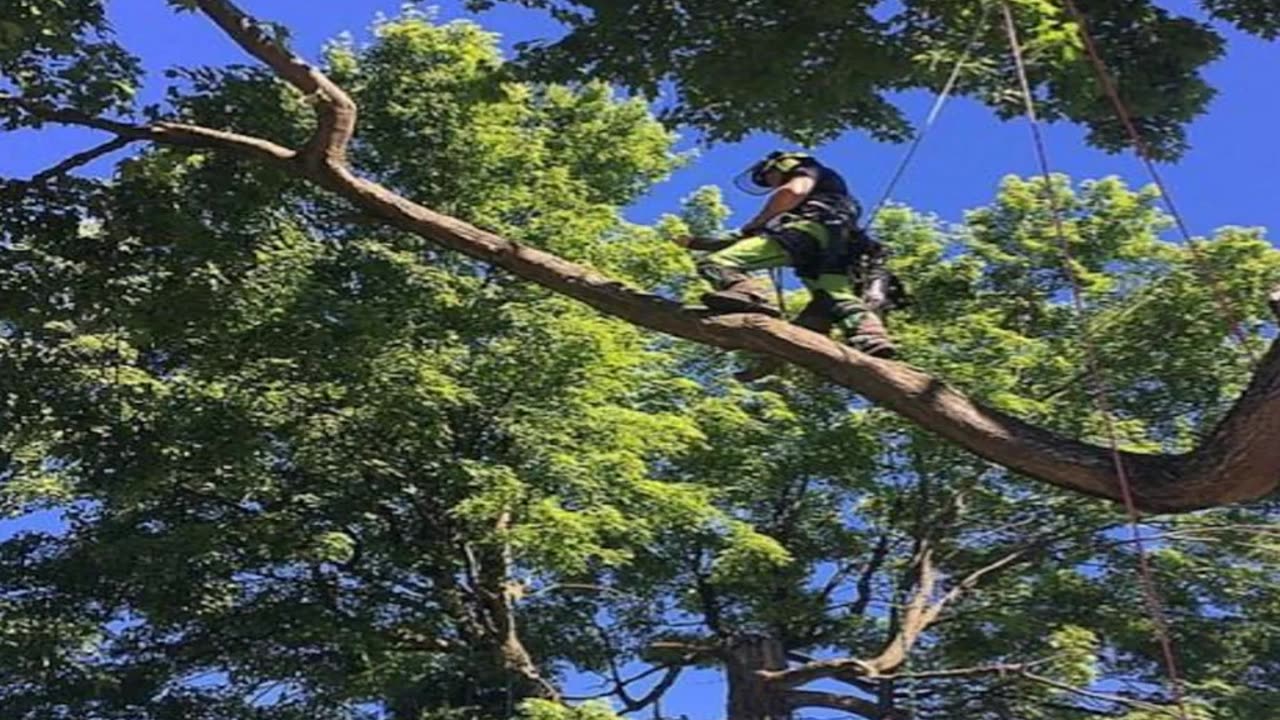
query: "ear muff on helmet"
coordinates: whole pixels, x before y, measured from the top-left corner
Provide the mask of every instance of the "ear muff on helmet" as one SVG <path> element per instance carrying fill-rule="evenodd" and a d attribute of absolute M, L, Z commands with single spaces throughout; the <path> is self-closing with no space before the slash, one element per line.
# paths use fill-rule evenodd
<path fill-rule="evenodd" d="M 791 172 L 813 157 L 803 153 L 780 151 L 773 151 L 763 159 L 755 163 L 737 176 L 734 181 L 735 186 L 741 190 L 753 195 L 760 195 L 765 194 L 771 189 L 766 182 L 765 175 L 771 171 L 777 171 L 784 174 Z"/>

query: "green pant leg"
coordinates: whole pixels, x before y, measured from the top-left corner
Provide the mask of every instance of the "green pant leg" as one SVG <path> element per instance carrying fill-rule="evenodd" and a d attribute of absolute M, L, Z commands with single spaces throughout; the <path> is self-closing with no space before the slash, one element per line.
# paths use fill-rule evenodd
<path fill-rule="evenodd" d="M 757 235 L 744 238 L 730 246 L 706 256 L 702 262 L 740 271 L 748 271 L 760 269 L 780 267 L 790 264 L 791 260 L 784 248 L 773 238 L 763 235 Z"/>
<path fill-rule="evenodd" d="M 857 293 L 849 276 L 843 272 L 839 274 L 822 274 L 815 278 L 800 278 L 807 289 L 817 298 L 821 298 L 828 304 L 832 318 L 837 325 L 850 337 L 855 334 L 866 308 L 865 304 Z"/>
<path fill-rule="evenodd" d="M 741 239 L 728 247 L 707 255 L 698 262 L 698 273 L 712 285 L 717 291 L 745 284 L 756 285 L 759 281 L 752 280 L 747 273 L 758 269 L 782 267 L 791 264 L 791 259 L 785 249 L 773 238 L 766 236 L 752 236 Z"/>

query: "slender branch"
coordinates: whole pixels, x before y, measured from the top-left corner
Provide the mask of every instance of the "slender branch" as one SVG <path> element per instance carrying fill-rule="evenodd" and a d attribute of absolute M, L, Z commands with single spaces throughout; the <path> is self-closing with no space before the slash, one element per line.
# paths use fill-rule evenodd
<path fill-rule="evenodd" d="M 721 618 L 719 597 L 708 578 L 699 568 L 694 568 L 693 573 L 695 587 L 707 627 L 718 636 L 725 637 L 726 635 Z M 700 562 L 700 556 L 697 561 Z"/>
<path fill-rule="evenodd" d="M 16 106 L 44 121 L 105 131 L 130 141 L 148 141 L 166 145 L 189 148 L 225 150 L 287 168 L 296 156 L 294 151 L 263 139 L 189 124 L 160 122 L 144 125 L 135 125 L 89 115 L 74 109 L 54 107 L 40 102 L 0 93 L 0 105 Z"/>
<path fill-rule="evenodd" d="M 245 13 L 229 0 L 197 0 L 198 7 L 245 51 L 268 66 L 283 80 L 314 99 L 317 106 L 318 127 L 302 151 L 302 159 L 310 165 L 323 163 L 337 165 L 346 165 L 346 149 L 356 128 L 357 112 L 356 104 L 348 94 L 321 72 L 288 50 L 279 41 L 264 32 L 264 25 Z"/>
<path fill-rule="evenodd" d="M 909 720 L 909 715 L 900 710 L 890 710 L 885 714 L 877 703 L 852 696 L 826 692 L 791 690 L 786 693 L 786 701 L 792 709 L 807 707 L 822 707 L 845 711 L 859 715 L 870 720 Z"/>
<path fill-rule="evenodd" d="M 857 596 L 853 604 L 850 608 L 850 614 L 857 616 L 863 615 L 872 600 L 873 582 L 875 574 L 879 572 L 887 558 L 890 545 L 890 534 L 886 531 L 879 539 L 870 559 L 856 583 Z"/>
<path fill-rule="evenodd" d="M 593 620 L 592 625 L 599 634 L 607 652 L 607 660 L 614 685 L 613 689 L 588 699 L 593 699 L 614 696 L 620 699 L 624 706 L 623 713 L 636 712 L 660 700 L 676 681 L 685 667 L 697 659 L 699 653 L 691 652 L 669 663 L 655 666 L 628 679 L 623 679 L 616 661 L 618 653 L 606 628 Z M 665 671 L 664 677 L 647 693 L 639 699 L 632 698 L 627 691 L 628 686 L 654 675 Z"/>
<path fill-rule="evenodd" d="M 850 682 L 866 677 L 879 675 L 876 668 L 870 661 L 853 658 L 842 658 L 810 662 L 794 668 L 772 671 L 757 671 L 757 675 L 766 681 L 784 688 L 793 688 L 818 679 L 832 679 Z"/>
<path fill-rule="evenodd" d="M 637 712 L 659 701 L 672 687 L 685 669 L 683 665 L 677 665 L 666 668 L 666 673 L 652 689 L 642 697 L 636 700 L 624 697 L 624 704 L 623 713 Z"/>
<path fill-rule="evenodd" d="M 593 592 L 625 599 L 637 599 L 637 596 L 609 587 L 583 583 L 556 583 L 538 589 L 527 594 L 529 598 L 536 597 L 557 592 Z"/>
<path fill-rule="evenodd" d="M 953 602 L 974 589 L 987 576 L 1001 571 L 1016 563 L 1025 559 L 1032 553 L 1042 549 L 1054 539 L 1051 539 L 1020 548 L 1011 552 L 991 563 L 972 572 L 966 576 L 933 607 L 932 611 L 931 622 L 936 619 L 938 615 L 946 605 Z"/>
<path fill-rule="evenodd" d="M 1180 712 L 1176 709 L 1123 696 L 1093 691 L 1081 688 L 1029 672 L 1021 672 L 1022 677 L 1037 683 L 1092 699 L 1130 706 L 1139 709 L 1166 715 L 1177 718 L 1181 716 Z"/>
<path fill-rule="evenodd" d="M 34 185 L 44 183 L 51 179 L 64 175 L 70 171 L 90 163 L 101 157 L 121 149 L 137 141 L 135 138 L 117 136 L 113 139 L 103 143 L 91 149 L 75 154 L 53 166 L 32 176 L 28 183 Z"/>
<path fill-rule="evenodd" d="M 1116 718 L 1114 711 L 1094 709 L 1079 705 L 1075 705 L 1067 703 L 1045 702 L 1037 702 L 1040 707 L 1074 713 L 1088 717 Z"/>
<path fill-rule="evenodd" d="M 678 653 L 691 656 L 695 659 L 706 656 L 722 657 L 724 653 L 723 645 L 719 644 L 673 640 L 651 642 L 648 646 L 650 653 L 665 655 L 669 653 Z"/>
<path fill-rule="evenodd" d="M 1009 663 L 930 671 L 887 674 L 877 677 L 884 680 L 914 680 L 968 678 L 986 675 L 1011 676 L 1020 674 L 1026 671 L 1055 661 L 1059 658 L 1055 656 L 1025 663 Z"/>

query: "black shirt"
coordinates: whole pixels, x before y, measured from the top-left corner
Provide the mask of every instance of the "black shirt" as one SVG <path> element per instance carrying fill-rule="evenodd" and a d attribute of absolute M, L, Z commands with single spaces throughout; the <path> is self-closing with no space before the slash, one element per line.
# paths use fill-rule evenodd
<path fill-rule="evenodd" d="M 821 164 L 815 160 L 809 159 L 785 175 L 785 181 L 800 176 L 812 178 L 815 182 L 814 187 L 794 212 L 803 215 L 822 209 L 814 207 L 811 203 L 821 203 L 827 206 L 827 210 L 839 208 L 852 213 L 854 221 L 861 215 L 861 208 L 855 199 L 850 195 L 847 184 L 839 173 Z"/>

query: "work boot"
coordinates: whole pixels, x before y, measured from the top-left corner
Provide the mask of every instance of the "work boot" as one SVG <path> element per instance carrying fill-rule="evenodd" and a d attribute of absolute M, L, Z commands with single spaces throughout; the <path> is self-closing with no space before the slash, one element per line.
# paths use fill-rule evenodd
<path fill-rule="evenodd" d="M 759 313 L 781 318 L 781 312 L 772 299 L 768 288 L 759 280 L 747 278 L 735 281 L 722 289 L 704 294 L 701 299 L 709 309 L 721 313 Z"/>
<path fill-rule="evenodd" d="M 889 359 L 896 357 L 897 351 L 895 346 L 888 335 L 878 313 L 869 311 L 863 313 L 853 335 L 847 338 L 847 344 L 859 351 L 878 358 Z"/>
<path fill-rule="evenodd" d="M 821 303 L 810 302 L 791 323 L 823 335 L 829 335 L 833 327 L 834 323 L 827 306 Z M 746 367 L 734 374 L 734 378 L 741 382 L 753 382 L 775 374 L 785 365 L 785 361 L 769 356 L 754 356 L 752 362 Z"/>

